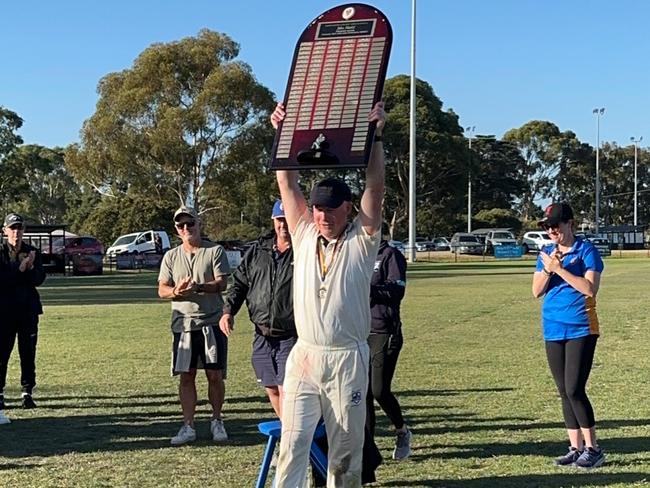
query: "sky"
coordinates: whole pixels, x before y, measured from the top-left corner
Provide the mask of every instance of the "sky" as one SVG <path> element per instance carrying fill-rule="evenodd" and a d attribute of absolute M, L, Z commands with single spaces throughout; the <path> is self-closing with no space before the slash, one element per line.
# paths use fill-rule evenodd
<path fill-rule="evenodd" d="M 596 146 L 598 121 L 592 109 L 606 108 L 600 119 L 600 140 L 628 146 L 631 137 L 645 137 L 640 146 L 650 145 L 650 65 L 647 61 L 650 45 L 646 22 L 650 19 L 650 2 L 643 0 L 462 0 L 418 0 L 417 5 L 416 44 L 416 75 L 430 84 L 446 108 L 458 113 L 462 127 L 475 126 L 475 134 L 502 136 L 507 131 L 531 120 L 549 120 L 561 129 L 574 131 L 580 140 Z M 0 104 L 25 119 L 20 133 L 25 143 L 61 147 L 78 141 L 82 123 L 94 113 L 98 80 L 109 73 L 130 68 L 138 55 L 153 43 L 169 42 L 196 35 L 203 27 L 227 34 L 241 45 L 239 59 L 249 64 L 258 81 L 283 98 L 295 45 L 304 28 L 319 14 L 342 3 L 320 0 L 113 0 L 104 2 L 75 0 L 45 1 L 23 0 L 19 2 L 3 2 L 0 19 Z M 394 38 L 387 77 L 410 73 L 411 19 L 412 0 L 365 0 L 385 13 L 392 25 Z"/>

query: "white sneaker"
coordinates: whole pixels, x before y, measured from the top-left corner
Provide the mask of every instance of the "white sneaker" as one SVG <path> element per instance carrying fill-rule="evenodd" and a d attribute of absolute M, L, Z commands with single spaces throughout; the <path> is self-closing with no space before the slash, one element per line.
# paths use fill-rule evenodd
<path fill-rule="evenodd" d="M 177 435 L 171 438 L 171 445 L 177 446 L 185 444 L 189 442 L 192 442 L 196 440 L 196 433 L 195 429 L 188 424 L 184 424 L 179 431 Z"/>
<path fill-rule="evenodd" d="M 213 438 L 213 440 L 219 442 L 228 440 L 228 436 L 223 423 L 222 419 L 213 419 L 210 424 L 210 428 Z"/>
<path fill-rule="evenodd" d="M 8 424 L 12 422 L 11 421 L 4 413 L 4 411 L 0 410 L 0 425 Z"/>

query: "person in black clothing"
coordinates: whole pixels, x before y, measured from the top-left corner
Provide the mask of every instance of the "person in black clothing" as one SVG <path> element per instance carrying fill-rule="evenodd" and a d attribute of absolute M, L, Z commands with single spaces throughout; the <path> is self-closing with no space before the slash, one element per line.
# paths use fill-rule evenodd
<path fill-rule="evenodd" d="M 246 301 L 250 319 L 255 327 L 255 335 L 253 343 L 252 363 L 258 381 L 265 389 L 275 412 L 281 418 L 282 387 L 287 358 L 297 339 L 293 313 L 292 281 L 293 277 L 293 253 L 290 236 L 281 201 L 277 200 L 273 208 L 272 217 L 274 224 L 274 232 L 259 239 L 248 249 L 233 276 L 233 283 L 226 297 L 223 314 L 220 323 L 221 330 L 228 336 L 234 328 L 234 317 Z"/>
<path fill-rule="evenodd" d="M 37 249 L 23 242 L 25 227 L 24 219 L 19 214 L 11 213 L 5 217 L 3 231 L 8 241 L 0 246 L 0 267 L 2 275 L 0 279 L 1 294 L 4 304 L 3 319 L 0 325 L 0 411 L 4 410 L 4 392 L 8 364 L 17 336 L 21 370 L 22 402 L 23 408 L 36 408 L 31 394 L 36 384 L 35 362 L 39 316 L 43 311 L 39 295 L 36 287 L 44 283 L 45 275 L 40 253 Z"/>
<path fill-rule="evenodd" d="M 401 252 L 389 245 L 387 241 L 382 240 L 378 253 L 371 282 L 370 300 L 371 312 L 371 332 L 368 340 L 370 349 L 370 373 L 367 406 L 366 426 L 368 431 L 374 436 L 376 418 L 373 398 L 377 401 L 394 426 L 396 434 L 396 442 L 392 459 L 401 460 L 407 458 L 411 453 L 410 443 L 412 435 L 405 424 L 399 402 L 391 391 L 391 385 L 397 362 L 403 343 L 403 338 L 401 328 L 400 305 L 405 293 L 406 277 L 406 261 Z"/>

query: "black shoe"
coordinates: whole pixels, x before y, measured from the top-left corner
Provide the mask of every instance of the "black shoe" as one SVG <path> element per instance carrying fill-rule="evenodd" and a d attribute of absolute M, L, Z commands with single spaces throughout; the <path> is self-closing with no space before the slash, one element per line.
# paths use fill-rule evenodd
<path fill-rule="evenodd" d="M 605 455 L 602 449 L 597 450 L 591 447 L 585 449 L 575 463 L 576 467 L 588 469 L 595 468 L 603 464 L 605 460 Z"/>
<path fill-rule="evenodd" d="M 27 409 L 32 409 L 37 407 L 31 395 L 23 395 L 22 398 L 22 408 Z"/>
<path fill-rule="evenodd" d="M 582 454 L 582 451 L 580 451 L 574 447 L 570 447 L 568 452 L 564 455 L 559 457 L 554 460 L 554 464 L 557 466 L 569 466 L 574 464 Z"/>

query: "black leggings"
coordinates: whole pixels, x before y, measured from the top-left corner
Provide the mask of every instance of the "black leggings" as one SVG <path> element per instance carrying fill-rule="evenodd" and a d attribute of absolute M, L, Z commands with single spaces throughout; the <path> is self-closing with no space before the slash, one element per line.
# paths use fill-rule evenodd
<path fill-rule="evenodd" d="M 21 372 L 21 380 L 22 392 L 31 394 L 33 389 L 36 384 L 36 365 L 35 367 L 38 326 L 38 315 L 27 315 L 19 317 L 12 316 L 2 319 L 4 323 L 0 327 L 0 394 L 2 394 L 6 383 L 8 365 L 17 336 L 20 360 Z"/>
<path fill-rule="evenodd" d="M 370 432 L 374 433 L 376 419 L 375 414 L 373 398 L 377 401 L 396 429 L 400 429 L 405 425 L 400 406 L 391 389 L 391 385 L 397 362 L 403 343 L 403 338 L 401 332 L 394 334 L 370 334 L 368 341 L 370 352 L 370 371 L 367 407 L 366 426 Z"/>
<path fill-rule="evenodd" d="M 567 429 L 592 428 L 595 424 L 594 412 L 585 390 L 586 385 L 592 366 L 598 335 L 589 335 L 582 338 L 557 341 L 546 341 L 546 352 L 549 366 L 561 397 L 564 420 Z"/>

